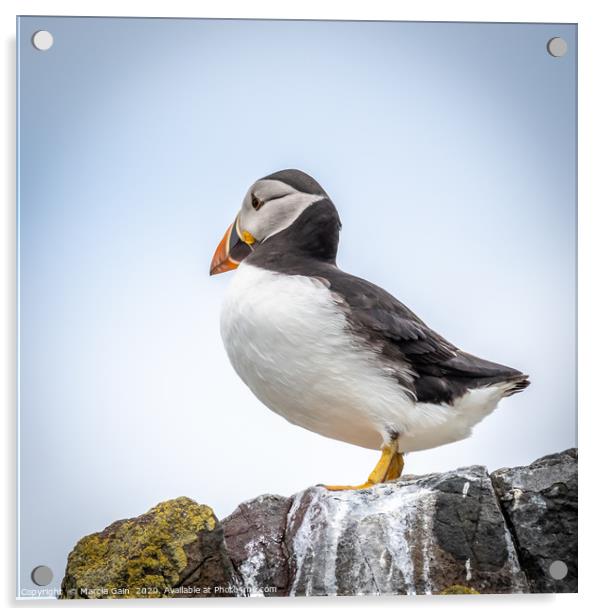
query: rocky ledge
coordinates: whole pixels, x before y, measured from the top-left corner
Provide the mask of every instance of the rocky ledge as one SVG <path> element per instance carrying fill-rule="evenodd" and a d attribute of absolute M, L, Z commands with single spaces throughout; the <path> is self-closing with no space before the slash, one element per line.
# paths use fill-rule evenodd
<path fill-rule="evenodd" d="M 290 497 L 263 495 L 243 503 L 220 523 L 209 507 L 183 497 L 160 504 L 142 516 L 113 523 L 106 530 L 81 538 L 69 556 L 61 598 L 110 598 L 327 595 L 376 595 L 488 593 L 577 592 L 577 449 L 572 449 L 537 460 L 528 466 L 491 472 L 478 465 L 438 474 L 406 477 L 359 491 L 330 492 L 321 487 L 311 487 Z"/>

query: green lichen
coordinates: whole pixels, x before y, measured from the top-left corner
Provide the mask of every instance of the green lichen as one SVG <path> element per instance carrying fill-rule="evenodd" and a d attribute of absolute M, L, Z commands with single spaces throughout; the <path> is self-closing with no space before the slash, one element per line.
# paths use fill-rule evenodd
<path fill-rule="evenodd" d="M 445 595 L 468 594 L 480 594 L 479 592 L 472 588 L 458 584 L 447 587 L 438 594 Z"/>
<path fill-rule="evenodd" d="M 196 540 L 200 532 L 215 530 L 216 520 L 210 507 L 198 504 L 185 496 L 161 503 L 140 517 L 116 522 L 101 532 L 82 538 L 70 554 L 62 591 L 62 598 L 133 598 L 169 596 L 168 589 L 176 586 L 187 563 L 185 547 Z"/>

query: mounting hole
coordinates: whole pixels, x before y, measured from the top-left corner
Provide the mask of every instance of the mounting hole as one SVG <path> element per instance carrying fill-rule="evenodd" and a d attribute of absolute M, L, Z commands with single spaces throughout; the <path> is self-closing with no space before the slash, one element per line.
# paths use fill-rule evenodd
<path fill-rule="evenodd" d="M 565 562 L 558 560 L 551 563 L 549 567 L 549 573 L 552 578 L 556 580 L 561 580 L 565 578 L 568 572 L 568 568 Z"/>
<path fill-rule="evenodd" d="M 34 583 L 38 586 L 47 586 L 51 582 L 53 578 L 53 574 L 51 569 L 47 566 L 42 565 L 34 568 L 31 573 L 31 578 Z"/>
<path fill-rule="evenodd" d="M 547 44 L 547 50 L 550 55 L 554 57 L 560 57 L 564 56 L 567 52 L 568 48 L 567 42 L 563 38 L 559 37 L 554 37 L 549 40 Z"/>
<path fill-rule="evenodd" d="M 47 51 L 52 47 L 54 40 L 52 35 L 49 31 L 41 30 L 34 33 L 32 37 L 32 43 L 34 47 L 38 50 L 43 51 Z"/>

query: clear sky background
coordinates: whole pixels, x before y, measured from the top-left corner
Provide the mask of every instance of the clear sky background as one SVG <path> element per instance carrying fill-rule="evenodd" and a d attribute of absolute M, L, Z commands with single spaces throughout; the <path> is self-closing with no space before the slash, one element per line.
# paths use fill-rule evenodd
<path fill-rule="evenodd" d="M 50 565 L 59 586 L 69 552 L 78 539 L 119 519 L 141 514 L 160 501 L 182 495 L 210 505 L 223 518 L 240 502 L 263 493 L 291 494 L 315 483 L 357 483 L 365 479 L 379 454 L 322 437 L 287 423 L 260 404 L 231 369 L 219 335 L 219 308 L 231 275 L 207 276 L 212 253 L 254 179 L 283 168 L 298 167 L 313 175 L 328 191 L 343 218 L 339 267 L 385 287 L 449 340 L 470 352 L 530 373 L 533 386 L 505 402 L 464 441 L 407 456 L 407 473 L 425 473 L 478 463 L 492 469 L 529 463 L 535 458 L 576 445 L 575 356 L 576 26 L 566 25 L 237 21 L 28 17 L 19 19 L 20 495 L 20 588 L 32 588 L 28 575 L 36 565 Z M 47 53 L 34 50 L 29 39 L 39 28 L 52 31 L 55 43 Z M 555 35 L 568 41 L 568 55 L 553 59 L 545 45 Z"/>

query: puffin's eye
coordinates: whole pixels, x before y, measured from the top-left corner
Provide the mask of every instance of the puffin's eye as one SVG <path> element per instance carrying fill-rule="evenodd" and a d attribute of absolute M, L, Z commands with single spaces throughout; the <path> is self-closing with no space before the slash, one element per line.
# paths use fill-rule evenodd
<path fill-rule="evenodd" d="M 252 194 L 252 199 L 251 201 L 253 209 L 257 211 L 258 210 L 263 206 L 264 202 L 257 198 L 256 194 Z"/>

